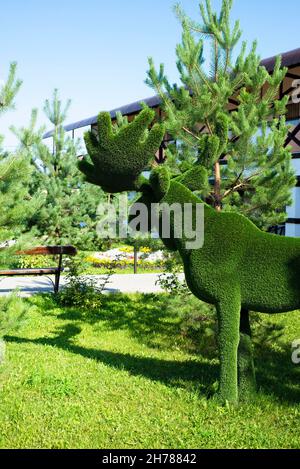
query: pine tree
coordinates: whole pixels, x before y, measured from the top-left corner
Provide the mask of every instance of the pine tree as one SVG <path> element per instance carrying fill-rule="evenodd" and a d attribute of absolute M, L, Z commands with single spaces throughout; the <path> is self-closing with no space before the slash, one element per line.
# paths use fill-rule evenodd
<path fill-rule="evenodd" d="M 168 162 L 175 172 L 184 171 L 194 164 L 204 165 L 209 171 L 209 179 L 201 194 L 217 210 L 237 211 L 249 217 L 256 225 L 265 230 L 286 220 L 286 206 L 291 204 L 291 190 L 295 185 L 296 181 L 291 162 L 291 149 L 284 146 L 288 130 L 285 117 L 288 98 L 278 99 L 280 85 L 288 69 L 281 68 L 281 61 L 278 57 L 272 76 L 260 63 L 260 58 L 257 53 L 257 43 L 253 43 L 251 50 L 247 54 L 247 44 L 243 42 L 238 53 L 236 49 L 242 34 L 238 21 L 231 27 L 230 14 L 233 0 L 223 0 L 220 14 L 213 12 L 210 0 L 206 0 L 204 4 L 200 4 L 201 23 L 194 21 L 187 16 L 177 4 L 175 11 L 182 24 L 182 42 L 176 47 L 177 63 L 181 85 L 170 85 L 162 63 L 157 72 L 150 57 L 147 84 L 154 88 L 161 98 L 168 132 L 177 142 L 176 146 L 171 144 L 167 150 Z M 207 43 L 211 48 L 209 60 L 204 60 Z M 221 165 L 220 160 L 227 163 Z"/>
<path fill-rule="evenodd" d="M 0 148 L 0 204 L 1 208 L 0 215 L 0 263 L 3 264 L 8 260 L 11 255 L 11 251 L 17 249 L 17 244 L 11 246 L 11 241 L 21 241 L 20 237 L 25 229 L 27 217 L 34 212 L 36 205 L 35 198 L 30 197 L 28 191 L 28 187 L 31 171 L 30 165 L 22 152 L 9 153 Z M 9 75 L 7 80 L 0 90 L 0 112 L 3 113 L 8 110 L 14 108 L 14 99 L 21 85 L 21 81 L 16 78 L 16 63 L 12 63 L 10 67 Z M 4 142 L 2 135 L 0 138 L 0 145 Z"/>
<path fill-rule="evenodd" d="M 36 129 L 37 111 L 33 109 L 29 126 L 21 129 L 12 129 L 19 139 L 21 149 L 26 152 L 34 168 L 30 189 L 31 195 L 40 191 L 43 202 L 30 221 L 28 227 L 35 228 L 37 236 L 46 244 L 72 244 L 79 248 L 86 249 L 92 249 L 99 246 L 100 241 L 97 237 L 96 229 L 97 219 L 97 207 L 103 196 L 101 189 L 92 186 L 84 182 L 82 176 L 77 167 L 79 143 L 66 135 L 64 124 L 70 104 L 70 100 L 64 106 L 55 89 L 52 99 L 45 101 L 44 109 L 45 113 L 53 127 L 53 145 L 50 149 L 42 139 L 44 128 Z"/>

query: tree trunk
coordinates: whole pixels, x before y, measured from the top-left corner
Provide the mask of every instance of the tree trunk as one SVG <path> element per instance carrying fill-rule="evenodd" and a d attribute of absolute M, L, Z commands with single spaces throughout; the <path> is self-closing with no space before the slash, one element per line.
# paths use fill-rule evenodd
<path fill-rule="evenodd" d="M 222 208 L 221 199 L 221 177 L 220 164 L 221 163 L 217 162 L 214 167 L 214 174 L 215 178 L 214 189 L 215 205 L 215 209 L 219 212 L 220 212 Z"/>

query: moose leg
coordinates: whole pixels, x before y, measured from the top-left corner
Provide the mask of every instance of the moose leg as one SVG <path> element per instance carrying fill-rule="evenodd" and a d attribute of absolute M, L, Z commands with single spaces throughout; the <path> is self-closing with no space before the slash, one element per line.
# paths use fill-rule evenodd
<path fill-rule="evenodd" d="M 219 328 L 218 339 L 220 362 L 220 383 L 218 396 L 222 403 L 227 401 L 231 403 L 237 403 L 238 399 L 237 357 L 237 353 L 239 341 L 240 311 L 241 306 L 239 293 L 234 294 L 234 289 L 228 289 L 226 296 L 224 294 L 224 298 L 217 306 Z"/>
<path fill-rule="evenodd" d="M 254 363 L 253 356 L 253 350 L 251 336 L 251 330 L 249 316 L 249 311 L 241 308 L 240 323 L 240 340 L 238 350 L 238 376 L 239 398 L 240 400 L 247 401 L 256 391 L 256 383 Z"/>

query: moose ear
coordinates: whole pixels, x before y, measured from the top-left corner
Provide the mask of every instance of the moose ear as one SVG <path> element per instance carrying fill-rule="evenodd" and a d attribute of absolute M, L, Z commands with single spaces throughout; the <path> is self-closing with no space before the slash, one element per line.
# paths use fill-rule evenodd
<path fill-rule="evenodd" d="M 168 168 L 165 166 L 161 166 L 153 170 L 150 177 L 150 184 L 157 200 L 159 201 L 166 195 L 169 190 L 170 186 L 170 174 Z"/>
<path fill-rule="evenodd" d="M 207 169 L 202 166 L 198 165 L 191 169 L 187 171 L 182 175 L 173 179 L 175 180 L 183 185 L 193 192 L 203 190 L 207 186 L 208 176 Z"/>

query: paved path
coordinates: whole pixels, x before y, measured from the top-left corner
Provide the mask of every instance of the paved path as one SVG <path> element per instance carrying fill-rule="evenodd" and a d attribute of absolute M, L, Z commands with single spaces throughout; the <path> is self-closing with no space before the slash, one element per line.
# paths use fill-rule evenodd
<path fill-rule="evenodd" d="M 159 274 L 139 274 L 135 275 L 131 274 L 116 274 L 111 277 L 105 291 L 110 292 L 135 293 L 135 292 L 146 293 L 157 293 L 162 291 L 160 287 L 156 284 Z M 19 289 L 22 297 L 27 297 L 37 293 L 48 292 L 53 292 L 53 287 L 49 279 L 45 277 L 12 277 L 8 278 L 0 278 L 0 297 L 8 294 L 15 289 Z M 99 284 L 102 283 L 103 276 L 92 276 Z M 65 281 L 65 277 L 61 277 L 61 286 L 63 286 Z"/>

